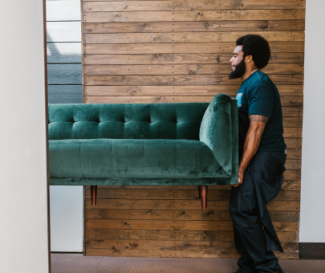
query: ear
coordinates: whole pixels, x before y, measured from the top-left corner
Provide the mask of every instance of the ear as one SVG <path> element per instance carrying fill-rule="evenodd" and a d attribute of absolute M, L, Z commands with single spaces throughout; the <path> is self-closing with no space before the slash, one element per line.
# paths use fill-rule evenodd
<path fill-rule="evenodd" d="M 245 56 L 245 63 L 248 63 L 253 61 L 252 55 L 249 55 Z"/>

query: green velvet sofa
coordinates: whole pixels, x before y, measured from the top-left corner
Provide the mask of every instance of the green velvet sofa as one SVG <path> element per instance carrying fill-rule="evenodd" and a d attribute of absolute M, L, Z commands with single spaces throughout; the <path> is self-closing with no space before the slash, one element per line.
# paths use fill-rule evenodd
<path fill-rule="evenodd" d="M 109 104 L 50 104 L 48 108 L 49 122 L 48 126 L 49 138 L 50 185 L 78 185 L 91 186 L 92 205 L 96 204 L 97 185 L 198 185 L 203 210 L 207 205 L 207 185 L 229 185 L 237 183 L 238 163 L 238 128 L 237 103 L 227 95 L 219 94 L 213 98 L 210 103 Z"/>

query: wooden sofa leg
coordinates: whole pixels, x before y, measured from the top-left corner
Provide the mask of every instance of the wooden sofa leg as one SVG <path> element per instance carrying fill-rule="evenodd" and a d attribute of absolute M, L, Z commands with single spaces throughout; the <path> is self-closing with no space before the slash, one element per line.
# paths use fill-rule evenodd
<path fill-rule="evenodd" d="M 207 189 L 208 187 L 204 185 L 205 186 L 200 186 L 201 188 L 201 201 L 202 209 L 205 210 L 206 210 L 207 206 Z"/>
<path fill-rule="evenodd" d="M 97 193 L 97 186 L 91 186 L 91 203 L 93 206 L 96 205 Z"/>
<path fill-rule="evenodd" d="M 199 199 L 201 199 L 201 187 L 203 187 L 199 185 L 198 187 Z"/>

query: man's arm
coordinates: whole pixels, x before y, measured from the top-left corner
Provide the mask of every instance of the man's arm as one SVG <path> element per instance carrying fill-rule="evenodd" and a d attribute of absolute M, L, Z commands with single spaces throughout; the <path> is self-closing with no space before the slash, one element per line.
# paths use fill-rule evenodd
<path fill-rule="evenodd" d="M 243 180 L 244 174 L 248 165 L 253 157 L 256 153 L 258 149 L 265 127 L 266 124 L 269 118 L 261 115 L 250 115 L 249 117 L 250 121 L 250 125 L 245 139 L 243 156 L 240 162 L 238 173 L 238 183 L 237 185 L 233 185 L 233 187 L 237 187 L 243 183 Z"/>

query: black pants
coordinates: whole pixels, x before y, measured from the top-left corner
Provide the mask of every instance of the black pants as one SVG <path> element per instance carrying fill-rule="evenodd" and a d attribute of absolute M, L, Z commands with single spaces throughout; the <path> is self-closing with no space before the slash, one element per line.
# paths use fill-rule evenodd
<path fill-rule="evenodd" d="M 245 173 L 242 185 L 232 189 L 230 203 L 230 213 L 233 221 L 235 245 L 237 250 L 241 257 L 238 261 L 239 273 L 262 272 L 283 272 L 278 263 L 278 261 L 273 252 L 273 250 L 283 251 L 274 229 L 266 207 L 267 203 L 271 201 L 276 196 L 280 190 L 282 185 L 285 160 L 286 160 L 286 154 L 279 152 L 258 152 L 249 165 Z"/>

